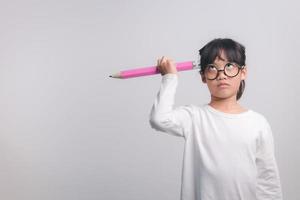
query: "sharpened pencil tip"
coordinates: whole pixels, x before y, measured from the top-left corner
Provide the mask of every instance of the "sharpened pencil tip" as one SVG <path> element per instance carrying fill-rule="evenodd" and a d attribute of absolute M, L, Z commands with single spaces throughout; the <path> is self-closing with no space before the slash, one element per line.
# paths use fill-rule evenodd
<path fill-rule="evenodd" d="M 114 73 L 116 74 L 112 74 L 108 77 L 115 78 L 120 78 L 120 73 Z"/>

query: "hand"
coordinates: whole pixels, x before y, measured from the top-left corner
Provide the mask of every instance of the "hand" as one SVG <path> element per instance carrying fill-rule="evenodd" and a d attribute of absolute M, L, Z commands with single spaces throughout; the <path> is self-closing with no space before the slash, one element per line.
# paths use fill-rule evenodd
<path fill-rule="evenodd" d="M 176 74 L 177 74 L 177 69 L 175 64 L 172 59 L 166 58 L 168 57 L 163 56 L 162 58 L 157 60 L 157 67 L 162 76 L 169 73 Z"/>

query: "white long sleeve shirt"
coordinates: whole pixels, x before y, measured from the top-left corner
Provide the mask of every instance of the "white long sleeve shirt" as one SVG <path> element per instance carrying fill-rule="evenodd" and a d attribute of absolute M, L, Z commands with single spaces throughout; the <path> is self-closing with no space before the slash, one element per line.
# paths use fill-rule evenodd
<path fill-rule="evenodd" d="M 271 128 L 268 122 L 264 116 L 250 109 L 245 112 L 237 114 L 231 114 L 219 111 L 208 104 L 198 106 L 190 104 L 173 108 L 178 79 L 177 74 L 165 74 L 162 78 L 160 89 L 152 107 L 149 120 L 151 127 L 158 131 L 185 138 L 183 165 L 182 163 L 181 190 L 181 200 L 282 200 L 282 194 L 279 173 L 274 154 L 274 146 Z"/>

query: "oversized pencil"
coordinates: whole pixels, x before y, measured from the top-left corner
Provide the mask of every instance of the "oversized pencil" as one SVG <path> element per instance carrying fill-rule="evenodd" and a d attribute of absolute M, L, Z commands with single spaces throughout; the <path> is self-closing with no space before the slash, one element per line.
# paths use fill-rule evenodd
<path fill-rule="evenodd" d="M 108 77 L 123 79 L 138 77 L 143 76 L 159 74 L 161 73 L 158 70 L 157 66 L 150 66 L 148 67 L 144 67 L 127 70 L 124 70 L 114 74 L 113 74 Z M 188 61 L 184 62 L 176 63 L 176 67 L 177 71 L 180 71 L 197 69 L 200 67 L 193 61 Z"/>

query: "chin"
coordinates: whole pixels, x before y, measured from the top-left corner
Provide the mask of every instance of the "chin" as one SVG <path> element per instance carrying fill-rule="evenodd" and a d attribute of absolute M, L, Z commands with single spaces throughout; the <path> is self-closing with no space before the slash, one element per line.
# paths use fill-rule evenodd
<path fill-rule="evenodd" d="M 213 94 L 212 96 L 219 99 L 224 99 L 233 98 L 231 97 L 235 96 L 235 94 L 227 93 L 216 93 L 218 94 Z"/>

